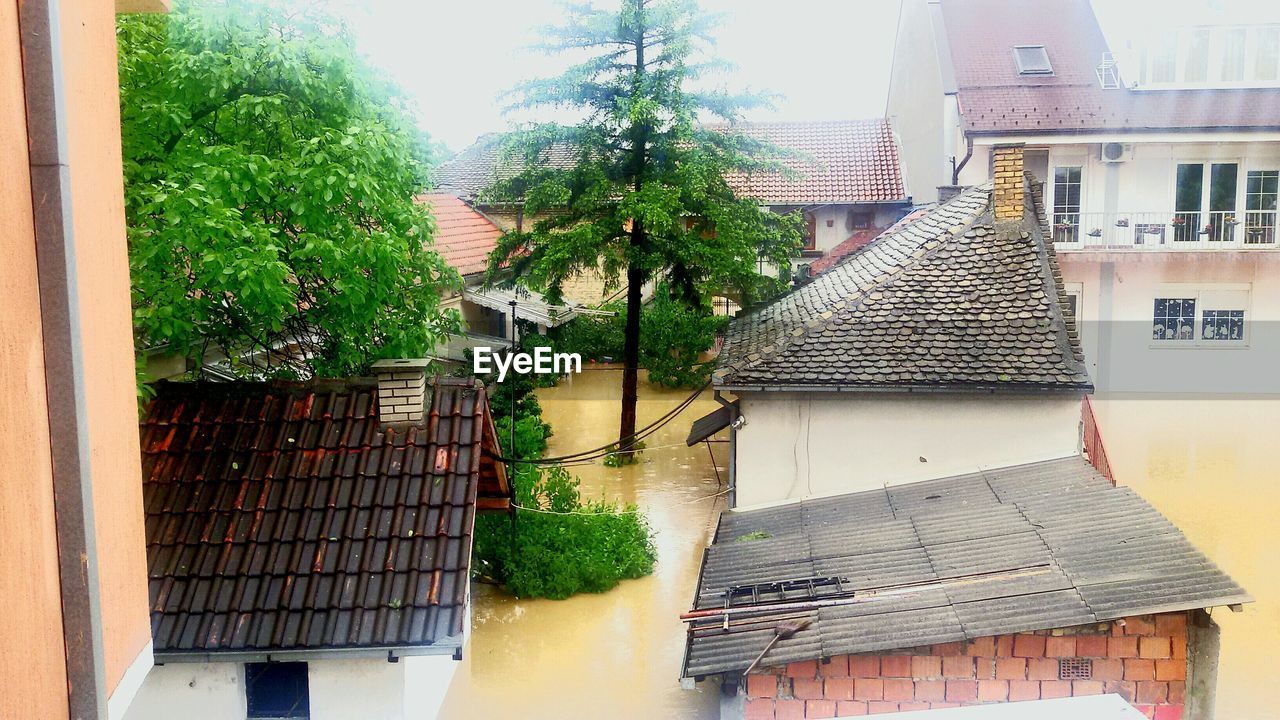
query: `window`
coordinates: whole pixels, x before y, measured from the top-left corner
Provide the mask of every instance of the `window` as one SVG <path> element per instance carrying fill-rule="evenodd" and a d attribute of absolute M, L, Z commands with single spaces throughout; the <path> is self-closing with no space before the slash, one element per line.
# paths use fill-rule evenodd
<path fill-rule="evenodd" d="M 1210 347 L 1233 343 L 1242 345 L 1247 339 L 1246 319 L 1249 290 L 1219 287 L 1205 288 L 1179 286 L 1168 288 L 1154 300 L 1152 335 L 1153 342 L 1158 345 L 1196 345 Z"/>
<path fill-rule="evenodd" d="M 1210 34 L 1207 29 L 1198 29 L 1187 32 L 1187 37 L 1185 63 L 1183 75 L 1183 81 L 1190 83 L 1202 83 L 1208 80 Z"/>
<path fill-rule="evenodd" d="M 1171 35 L 1151 49 L 1151 73 L 1150 78 L 1152 83 L 1171 83 L 1176 80 L 1177 58 L 1178 48 L 1176 35 Z"/>
<path fill-rule="evenodd" d="M 1053 214 L 1054 242 L 1079 242 L 1081 202 L 1082 166 L 1063 166 L 1054 168 Z"/>
<path fill-rule="evenodd" d="M 1256 34 L 1257 42 L 1254 75 L 1256 80 L 1262 82 L 1273 82 L 1280 79 L 1280 29 L 1257 29 Z"/>
<path fill-rule="evenodd" d="M 1234 239 L 1239 166 L 1235 163 L 1179 163 L 1176 170 L 1175 211 L 1173 220 L 1175 241 L 1186 242 L 1202 240 L 1217 241 L 1229 241 Z"/>
<path fill-rule="evenodd" d="M 1221 70 L 1221 79 L 1226 82 L 1239 82 L 1245 80 L 1246 56 L 1246 42 L 1247 36 L 1244 28 L 1226 30 L 1223 35 L 1223 52 Z"/>
<path fill-rule="evenodd" d="M 1064 288 L 1067 300 L 1067 305 L 1064 310 L 1069 316 L 1067 319 L 1069 327 L 1075 330 L 1079 333 L 1082 323 L 1080 314 L 1082 309 L 1083 286 L 1079 283 L 1067 283 Z"/>
<path fill-rule="evenodd" d="M 1280 171 L 1270 170 L 1268 171 L 1251 171 L 1247 174 L 1246 189 L 1245 236 L 1244 240 L 1246 244 L 1274 244 L 1276 240 L 1277 214 L 1277 199 L 1280 188 Z"/>
<path fill-rule="evenodd" d="M 1047 53 L 1046 48 L 1042 45 L 1026 45 L 1013 47 L 1016 66 L 1020 75 L 1052 75 L 1053 71 Z"/>
<path fill-rule="evenodd" d="M 268 663 L 249 663 L 245 666 L 246 682 L 247 717 L 251 720 L 261 719 L 284 720 L 310 720 L 307 666 L 306 662 L 272 662 Z"/>
<path fill-rule="evenodd" d="M 805 224 L 805 230 L 803 250 L 810 251 L 815 250 L 816 246 L 817 221 L 816 214 L 812 212 L 804 212 Z"/>

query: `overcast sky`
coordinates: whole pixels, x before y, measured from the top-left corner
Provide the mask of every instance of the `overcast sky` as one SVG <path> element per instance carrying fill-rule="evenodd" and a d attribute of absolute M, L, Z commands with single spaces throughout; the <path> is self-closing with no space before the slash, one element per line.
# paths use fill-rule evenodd
<path fill-rule="evenodd" d="M 504 116 L 498 94 L 521 80 L 554 74 L 564 61 L 526 50 L 543 26 L 556 23 L 561 8 L 559 0 L 336 0 L 351 24 L 363 53 L 417 100 L 423 128 L 456 152 L 483 133 L 502 130 L 521 116 Z M 875 117 L 883 114 L 899 0 L 701 0 L 703 8 L 727 13 L 718 35 L 717 54 L 738 66 L 730 80 L 735 86 L 784 94 L 776 109 L 755 111 L 749 119 L 835 119 Z M 1108 29 L 1158 22 L 1249 22 L 1277 14 L 1280 3 L 1273 0 L 1092 0 L 1100 19 Z"/>

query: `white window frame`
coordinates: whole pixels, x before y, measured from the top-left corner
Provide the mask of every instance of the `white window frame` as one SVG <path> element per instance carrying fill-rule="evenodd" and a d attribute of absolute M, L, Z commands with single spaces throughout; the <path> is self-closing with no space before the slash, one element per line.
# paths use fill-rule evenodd
<path fill-rule="evenodd" d="M 1073 320 L 1078 337 L 1083 341 L 1082 331 L 1084 322 L 1083 318 L 1084 314 L 1084 288 L 1083 283 L 1075 282 L 1068 282 L 1063 285 L 1064 292 L 1068 297 L 1074 299 L 1075 309 Z"/>
<path fill-rule="evenodd" d="M 1136 46 L 1130 45 L 1135 70 L 1135 89 L 1267 88 L 1280 86 L 1280 67 L 1273 71 L 1274 79 L 1262 79 L 1257 73 L 1262 36 L 1277 32 L 1277 23 L 1260 25 L 1204 25 L 1155 30 L 1147 34 Z M 1204 80 L 1188 81 L 1186 75 L 1193 33 L 1208 31 L 1206 76 Z M 1226 67 L 1227 33 L 1244 32 L 1242 77 L 1236 81 L 1223 78 Z M 1153 76 L 1155 60 L 1160 48 L 1168 49 L 1172 45 L 1174 57 L 1174 76 L 1172 81 L 1154 81 Z"/>
<path fill-rule="evenodd" d="M 1252 316 L 1252 301 L 1251 284 L 1166 284 L 1157 286 L 1148 304 L 1146 315 L 1146 331 L 1151 349 L 1240 349 L 1249 347 Z M 1154 304 L 1158 299 L 1195 299 L 1196 307 L 1193 323 L 1193 338 L 1188 340 L 1155 340 L 1151 336 L 1154 325 Z M 1202 337 L 1205 310 L 1216 311 L 1243 311 L 1243 337 L 1239 340 L 1207 340 Z M 1214 295 L 1242 294 L 1243 298 L 1238 304 L 1228 303 L 1226 307 L 1215 306 L 1223 302 Z"/>

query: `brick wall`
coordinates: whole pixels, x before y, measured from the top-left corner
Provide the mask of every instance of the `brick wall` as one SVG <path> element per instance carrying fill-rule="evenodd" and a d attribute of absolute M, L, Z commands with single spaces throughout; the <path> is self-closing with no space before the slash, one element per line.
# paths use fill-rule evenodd
<path fill-rule="evenodd" d="M 1181 720 L 1188 670 L 1187 613 L 1171 613 L 1061 630 L 983 638 L 965 643 L 947 643 L 890 654 L 837 656 L 827 661 L 797 662 L 783 667 L 765 668 L 747 677 L 745 711 L 747 720 L 824 718 L 1110 693 L 1119 694 L 1149 717 L 1158 720 Z M 1089 659 L 1090 679 L 1061 679 L 1060 659 Z"/>
<path fill-rule="evenodd" d="M 1000 145 L 993 148 L 992 160 L 994 217 L 998 221 L 1007 221 L 1020 222 L 1023 218 L 1025 210 L 1024 188 L 1025 184 L 1024 174 L 1023 145 Z"/>

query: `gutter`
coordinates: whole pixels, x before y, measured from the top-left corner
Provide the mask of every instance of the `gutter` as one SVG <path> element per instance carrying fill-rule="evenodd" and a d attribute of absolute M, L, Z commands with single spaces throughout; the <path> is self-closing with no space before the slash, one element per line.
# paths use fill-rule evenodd
<path fill-rule="evenodd" d="M 953 394 L 1002 394 L 1019 395 L 1052 392 L 1064 394 L 1076 394 L 1091 393 L 1094 389 L 1091 384 L 1072 386 L 1021 384 L 997 387 L 983 386 L 943 385 L 930 387 L 922 386 L 841 386 L 819 385 L 741 385 L 725 384 L 717 387 L 715 391 L 717 395 L 722 391 L 737 393 L 744 392 L 764 392 L 768 393 L 789 392 L 850 393 Z"/>
<path fill-rule="evenodd" d="M 729 447 L 727 501 L 728 508 L 732 511 L 736 506 L 736 464 L 737 432 L 740 425 L 739 420 L 738 407 L 723 397 L 720 389 L 716 388 L 713 393 L 714 399 L 723 407 L 727 408 L 730 416 L 729 433 Z"/>
<path fill-rule="evenodd" d="M 462 660 L 462 648 L 460 644 L 438 644 L 419 646 L 384 646 L 266 651 L 157 652 L 154 656 L 156 666 L 168 663 L 269 662 L 303 661 L 327 659 L 381 659 L 395 663 L 402 657 L 429 656 L 451 656 L 456 661 Z"/>

